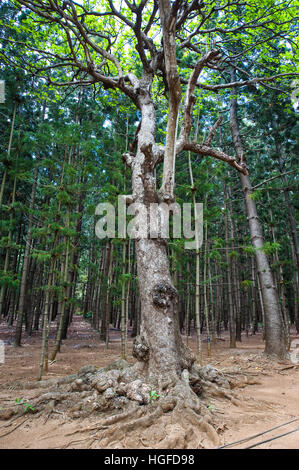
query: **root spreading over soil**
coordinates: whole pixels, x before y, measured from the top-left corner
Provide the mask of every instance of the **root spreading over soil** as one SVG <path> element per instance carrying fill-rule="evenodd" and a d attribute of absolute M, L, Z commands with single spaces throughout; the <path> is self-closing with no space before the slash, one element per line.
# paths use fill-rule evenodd
<path fill-rule="evenodd" d="M 38 371 L 40 351 L 40 332 L 36 332 L 31 338 L 24 338 L 23 348 L 16 349 L 11 346 L 13 329 L 2 325 L 1 334 L 6 344 L 5 364 L 1 364 L 0 377 L 0 448 L 151 448 L 213 448 L 235 441 L 242 441 L 236 447 L 244 447 L 242 439 L 270 429 L 299 417 L 298 395 L 299 379 L 299 366 L 286 361 L 278 361 L 265 356 L 262 352 L 264 348 L 261 334 L 247 337 L 243 334 L 242 341 L 235 350 L 229 349 L 228 333 L 224 333 L 222 340 L 213 346 L 212 357 L 207 356 L 206 342 L 203 341 L 203 364 L 184 371 L 177 377 L 149 377 L 140 363 L 147 356 L 141 342 L 139 357 L 128 354 L 128 362 L 119 360 L 121 349 L 119 330 L 111 330 L 111 341 L 108 351 L 98 339 L 98 333 L 80 318 L 75 317 L 68 340 L 63 343 L 61 352 L 42 381 L 35 381 Z M 264 444 L 262 448 L 298 448 L 298 432 Z M 189 346 L 196 353 L 196 336 L 189 338 Z M 51 343 L 50 347 L 54 346 L 55 332 L 53 328 Z M 283 432 L 293 431 L 291 423 Z M 293 331 L 292 338 L 298 338 Z"/>
<path fill-rule="evenodd" d="M 139 363 L 132 365 L 123 360 L 117 360 L 106 367 L 98 369 L 91 365 L 82 367 L 77 374 L 62 378 L 30 383 L 15 383 L 15 389 L 42 389 L 36 397 L 30 401 L 31 408 L 16 406 L 0 410 L 0 419 L 4 420 L 30 412 L 38 415 L 42 413 L 50 415 L 59 413 L 72 419 L 85 418 L 91 415 L 100 417 L 98 423 L 91 426 L 83 427 L 75 432 L 78 441 L 80 435 L 86 435 L 83 441 L 88 441 L 90 448 L 96 443 L 104 448 L 124 447 L 133 446 L 136 439 L 136 432 L 143 447 L 168 448 L 194 448 L 215 447 L 220 443 L 216 430 L 218 422 L 213 422 L 211 413 L 205 402 L 205 397 L 220 397 L 237 402 L 232 389 L 236 385 L 236 381 L 229 378 L 209 364 L 203 367 L 193 366 L 191 372 L 184 370 L 178 380 L 157 380 L 155 384 L 148 383 L 141 375 Z"/>

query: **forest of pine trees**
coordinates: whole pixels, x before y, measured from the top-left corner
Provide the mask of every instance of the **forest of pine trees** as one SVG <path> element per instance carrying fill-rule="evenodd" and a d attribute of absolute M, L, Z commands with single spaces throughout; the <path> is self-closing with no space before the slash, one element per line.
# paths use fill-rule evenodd
<path fill-rule="evenodd" d="M 5 103 L 1 104 L 1 283 L 0 306 L 1 318 L 16 327 L 15 344 L 19 346 L 22 340 L 22 326 L 28 336 L 34 330 L 43 329 L 45 342 L 49 324 L 56 323 L 57 331 L 55 351 L 49 353 L 55 356 L 75 313 L 82 315 L 99 331 L 100 337 L 109 346 L 109 324 L 126 331 L 131 326 L 133 336 L 140 331 L 140 305 L 133 240 L 100 240 L 95 236 L 96 206 L 103 201 L 116 202 L 117 196 L 130 191 L 130 173 L 121 156 L 133 142 L 139 117 L 129 101 L 101 88 L 94 89 L 81 86 L 56 89 L 46 87 L 44 81 L 13 65 L 17 48 L 4 41 L 1 51 L 1 79 L 6 81 Z M 196 324 L 195 311 L 198 300 L 200 329 L 212 344 L 223 330 L 230 328 L 232 348 L 243 334 L 255 334 L 264 324 L 264 306 L 245 205 L 239 173 L 225 163 L 215 162 L 211 157 L 199 156 L 186 152 L 177 162 L 176 199 L 179 203 L 197 201 L 204 203 L 204 242 L 199 254 L 199 295 L 196 297 L 196 259 L 193 252 L 184 250 L 182 240 L 170 239 L 167 250 L 173 282 L 179 293 L 178 309 L 180 330 L 188 333 Z M 299 333 L 298 298 L 299 245 L 296 227 L 298 212 L 297 178 L 298 126 L 290 95 L 281 93 L 273 87 L 269 90 L 248 86 L 238 102 L 238 125 L 245 150 L 252 188 L 250 197 L 257 209 L 257 216 L 263 231 L 263 245 L 260 249 L 267 258 L 272 272 L 285 334 L 288 339 L 290 325 L 295 324 Z M 221 109 L 222 123 L 215 132 L 214 146 L 235 154 L 230 122 L 229 89 L 213 99 L 209 93 L 200 95 L 195 111 L 197 141 L 203 141 Z M 5 17 L 16 21 L 18 11 L 5 3 L 1 7 L 2 37 L 12 32 L 5 28 Z M 165 112 L 162 107 L 159 117 L 161 139 L 164 133 Z M 16 42 L 25 35 L 16 29 L 13 33 Z M 157 166 L 157 181 L 161 176 L 161 169 Z M 192 183 L 190 177 L 188 158 L 192 169 Z M 277 60 L 273 50 L 273 63 Z"/>

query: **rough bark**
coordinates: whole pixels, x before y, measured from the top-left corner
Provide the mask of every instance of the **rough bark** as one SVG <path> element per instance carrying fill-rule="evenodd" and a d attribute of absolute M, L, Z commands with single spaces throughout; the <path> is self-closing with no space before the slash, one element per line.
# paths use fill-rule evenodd
<path fill-rule="evenodd" d="M 184 345 L 180 334 L 177 313 L 175 309 L 177 302 L 177 291 L 173 286 L 170 274 L 165 240 L 160 239 L 141 238 L 136 240 L 136 248 L 139 290 L 141 301 L 141 316 L 142 320 L 140 330 L 139 343 L 135 342 L 134 354 L 144 364 L 144 370 L 150 379 L 154 381 L 158 378 L 162 380 L 171 377 L 179 378 L 183 369 L 190 369 L 194 358 L 190 351 Z M 133 199 L 137 202 L 142 202 L 147 206 L 153 202 L 157 202 L 157 194 L 155 190 L 154 157 L 152 150 L 155 143 L 156 124 L 154 104 L 148 91 L 151 87 L 153 77 L 149 73 L 140 84 L 140 104 L 142 116 L 138 141 L 137 152 L 131 163 L 132 173 Z"/>
<path fill-rule="evenodd" d="M 164 162 L 162 186 L 160 190 L 160 194 L 163 200 L 174 200 L 174 188 L 176 145 L 180 101 L 181 99 L 181 91 L 180 80 L 177 68 L 176 47 L 175 32 L 176 34 L 176 22 L 177 10 L 174 5 L 172 9 L 169 0 L 160 0 L 159 7 L 162 27 L 164 56 L 166 75 L 169 92 L 169 108 L 167 126 L 167 134 L 164 152 Z"/>

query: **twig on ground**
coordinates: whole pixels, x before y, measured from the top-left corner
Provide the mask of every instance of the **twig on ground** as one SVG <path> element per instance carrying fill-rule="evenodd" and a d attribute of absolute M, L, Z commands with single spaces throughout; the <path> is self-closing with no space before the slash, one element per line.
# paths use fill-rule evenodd
<path fill-rule="evenodd" d="M 11 430 L 6 433 L 5 433 L 1 435 L 0 434 L 0 438 L 4 437 L 12 433 L 13 432 L 19 427 L 26 422 L 29 418 L 28 416 L 27 418 L 16 426 Z"/>
<path fill-rule="evenodd" d="M 265 434 L 282 427 L 297 421 L 299 420 L 299 418 L 296 418 L 290 421 L 274 427 L 268 430 L 243 439 L 226 444 L 222 446 L 218 447 L 218 449 L 222 449 L 230 446 L 233 445 L 239 444 L 253 439 L 260 436 Z"/>

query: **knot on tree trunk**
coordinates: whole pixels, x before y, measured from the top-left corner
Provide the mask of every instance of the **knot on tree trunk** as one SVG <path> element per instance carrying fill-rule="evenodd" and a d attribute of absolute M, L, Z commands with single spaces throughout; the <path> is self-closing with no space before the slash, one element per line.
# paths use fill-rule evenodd
<path fill-rule="evenodd" d="M 153 291 L 153 301 L 154 305 L 160 308 L 165 308 L 170 306 L 172 301 L 177 295 L 177 290 L 170 284 L 166 282 L 161 281 L 154 286 Z"/>
<path fill-rule="evenodd" d="M 142 336 L 136 336 L 133 345 L 132 355 L 137 359 L 144 362 L 148 361 L 149 355 L 149 347 L 144 337 Z"/>

